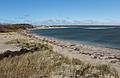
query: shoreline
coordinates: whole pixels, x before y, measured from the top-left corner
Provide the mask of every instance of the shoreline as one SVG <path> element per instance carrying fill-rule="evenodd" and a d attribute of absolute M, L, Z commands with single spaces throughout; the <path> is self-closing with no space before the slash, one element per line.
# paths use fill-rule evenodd
<path fill-rule="evenodd" d="M 62 36 L 61 39 L 59 39 L 59 37 L 58 38 L 56 38 L 54 36 L 52 37 L 52 36 L 51 37 L 50 36 L 46 36 L 47 38 L 49 37 L 55 39 L 63 41 L 74 42 L 74 43 L 84 44 L 89 46 L 102 47 L 103 48 L 117 49 L 117 50 L 120 50 L 120 48 L 119 45 L 117 45 L 118 43 L 117 43 L 116 44 L 114 43 L 115 41 L 113 40 L 113 42 L 112 41 L 109 41 L 109 40 L 107 41 L 107 40 L 104 40 L 104 38 L 103 38 L 103 42 L 101 41 L 100 43 L 98 39 L 98 42 L 97 42 L 97 39 L 87 40 L 86 41 L 83 40 L 82 42 L 80 39 L 75 39 L 73 38 L 73 39 L 69 39 L 67 40 L 67 38 L 66 39 L 63 38 L 62 40 Z M 34 32 L 34 30 L 43 30 L 44 31 L 44 29 L 33 29 L 29 31 L 33 31 Z M 57 29 L 57 28 L 47 28 L 47 29 Z M 59 29 L 63 29 L 58 27 Z M 37 34 L 36 32 L 35 34 Z M 42 35 L 43 37 L 44 35 Z M 104 41 L 106 41 L 105 43 Z M 107 42 L 108 44 L 106 44 Z M 46 29 L 45 29 L 46 30 Z M 39 35 L 39 34 L 38 34 Z M 40 34 L 41 35 L 41 34 Z M 63 36 L 64 37 L 64 36 Z M 75 37 L 76 37 L 76 36 Z M 84 37 L 84 36 L 83 36 Z M 93 40 L 93 41 L 92 41 Z M 92 41 L 92 42 L 91 41 Z"/>
<path fill-rule="evenodd" d="M 82 41 L 79 42 L 79 41 L 75 41 L 75 40 L 64 40 L 64 39 L 58 39 L 59 38 L 49 37 L 49 36 L 38 35 L 38 34 L 35 34 L 31 32 L 31 30 L 27 34 L 29 34 L 38 37 L 39 36 L 41 37 L 42 40 L 43 38 L 49 41 L 49 40 L 52 40 L 57 42 L 59 41 L 59 42 L 65 42 L 66 45 L 67 43 L 72 45 L 72 44 L 76 44 L 76 45 L 85 45 L 88 46 L 88 47 L 91 46 L 91 47 L 101 48 L 101 49 L 112 49 L 112 50 L 119 50 L 120 51 L 120 48 L 112 48 L 112 47 L 102 46 L 102 45 L 96 43 L 93 43 L 93 45 L 86 42 L 85 44 L 84 41 L 82 42 Z M 33 29 L 33 30 L 36 30 L 36 29 Z M 94 44 L 96 44 L 95 46 Z M 97 45 L 98 45 L 98 46 Z M 99 45 L 100 45 L 100 46 Z"/>
<path fill-rule="evenodd" d="M 34 34 L 30 32 L 29 33 L 27 32 L 24 33 L 28 36 L 30 36 L 34 38 L 38 39 L 42 41 L 44 41 L 51 44 L 62 47 L 63 48 L 68 48 L 73 49 L 77 51 L 80 51 L 80 49 L 85 49 L 91 51 L 105 52 L 107 53 L 108 51 L 109 54 L 113 54 L 113 55 L 112 58 L 113 56 L 117 57 L 119 56 L 115 56 L 114 53 L 116 53 L 120 54 L 120 50 L 119 49 L 109 48 L 100 47 L 92 45 L 87 44 L 83 44 L 71 42 L 66 40 L 65 41 L 61 39 L 58 39 L 50 37 L 39 35 Z M 110 58 L 109 56 L 108 58 Z"/>
<path fill-rule="evenodd" d="M 53 47 L 53 51 L 62 55 L 71 59 L 76 58 L 74 59 L 78 59 L 85 62 L 85 63 L 89 63 L 93 65 L 108 64 L 113 67 L 118 71 L 118 72 L 120 76 L 120 50 L 105 48 L 97 47 L 89 45 L 78 44 L 70 43 L 68 40 L 68 42 L 57 39 L 46 37 L 47 36 L 36 35 L 26 30 L 25 31 L 19 32 L 17 32 L 15 36 L 12 38 L 11 37 L 13 36 L 9 35 L 11 39 L 19 39 L 20 38 L 31 39 L 35 41 L 42 42 L 45 44 L 51 45 Z"/>
<path fill-rule="evenodd" d="M 52 46 L 54 51 L 59 53 L 60 54 L 64 55 L 66 57 L 72 58 L 76 58 L 86 62 L 88 63 L 95 64 L 109 64 L 115 68 L 116 68 L 119 73 L 120 76 L 120 50 L 116 49 L 108 48 L 98 47 L 90 45 L 82 44 L 75 44 L 68 42 L 70 41 L 65 42 L 62 40 L 56 39 L 54 38 L 50 38 L 46 36 L 37 35 L 30 32 L 26 32 L 25 30 L 24 35 L 41 41 L 44 41 L 42 42 L 46 43 Z"/>

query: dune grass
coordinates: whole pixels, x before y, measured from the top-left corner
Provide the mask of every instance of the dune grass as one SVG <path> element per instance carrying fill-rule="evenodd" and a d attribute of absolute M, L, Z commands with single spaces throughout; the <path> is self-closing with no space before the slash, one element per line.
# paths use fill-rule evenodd
<path fill-rule="evenodd" d="M 119 78 L 118 73 L 116 70 L 109 65 L 104 64 L 100 65 L 93 65 L 89 64 L 77 59 L 73 58 L 74 59 L 69 59 L 68 57 L 64 57 L 63 55 L 57 53 L 52 50 L 52 47 L 47 44 L 44 44 L 40 42 L 28 42 L 25 40 L 21 40 L 20 42 L 19 40 L 19 45 L 21 48 L 25 48 L 29 49 L 33 48 L 37 48 L 39 49 L 35 52 L 29 52 L 25 54 L 23 54 L 19 56 L 4 58 L 4 59 L 0 61 L 0 78 Z M 15 44 L 18 43 L 17 40 L 12 42 Z"/>

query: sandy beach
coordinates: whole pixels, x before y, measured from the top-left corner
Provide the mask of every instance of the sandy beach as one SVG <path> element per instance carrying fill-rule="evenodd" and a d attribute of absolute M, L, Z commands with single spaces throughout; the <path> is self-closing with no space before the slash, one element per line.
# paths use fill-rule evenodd
<path fill-rule="evenodd" d="M 6 42 L 19 38 L 19 35 L 18 35 L 14 33 L 0 33 L 0 53 L 2 53 L 6 51 L 6 50 L 17 51 L 15 50 L 20 50 L 20 48 L 14 45 L 6 44 Z"/>
<path fill-rule="evenodd" d="M 26 33 L 26 31 L 25 31 L 21 33 L 4 34 L 0 34 L 0 53 L 2 53 L 6 51 L 6 50 L 17 51 L 15 50 L 20 50 L 20 48 L 15 45 L 5 44 L 6 42 L 17 39 L 29 39 L 39 41 L 41 41 L 48 44 L 52 46 L 54 51 L 60 54 L 61 54 L 66 57 L 71 58 L 69 59 L 75 58 L 79 59 L 87 63 L 96 64 L 94 65 L 103 64 L 108 64 L 114 67 L 119 73 L 120 76 L 120 50 L 107 48 L 96 47 L 91 45 L 75 44 L 69 42 L 65 42 L 60 40 L 54 39 L 47 37 L 43 36 L 39 36 L 31 33 Z"/>

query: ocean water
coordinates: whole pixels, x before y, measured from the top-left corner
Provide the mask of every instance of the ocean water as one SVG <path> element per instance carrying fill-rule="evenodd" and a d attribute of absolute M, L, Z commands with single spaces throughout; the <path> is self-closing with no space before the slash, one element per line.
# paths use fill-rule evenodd
<path fill-rule="evenodd" d="M 49 29 L 44 29 L 36 30 L 32 30 L 32 33 L 39 35 L 41 35 L 55 38 L 69 41 L 75 41 L 79 43 L 93 45 L 103 47 L 115 48 L 120 49 L 120 27 L 118 26 L 81 26 L 78 28 L 65 28 Z"/>

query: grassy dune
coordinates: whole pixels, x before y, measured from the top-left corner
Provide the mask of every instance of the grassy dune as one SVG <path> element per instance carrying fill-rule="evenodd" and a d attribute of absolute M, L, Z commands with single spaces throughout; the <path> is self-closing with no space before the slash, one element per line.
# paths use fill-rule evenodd
<path fill-rule="evenodd" d="M 77 59 L 69 59 L 68 57 L 64 57 L 64 56 L 53 51 L 51 46 L 44 44 L 40 42 L 29 42 L 26 40 L 13 40 L 6 43 L 9 44 L 16 44 L 22 48 L 31 49 L 26 53 L 22 52 L 21 55 L 17 56 L 17 55 L 13 57 L 5 57 L 4 59 L 0 60 L 0 78 L 119 78 L 118 75 L 117 71 L 113 68 L 110 67 L 110 65 L 92 65 L 81 61 Z M 35 51 L 30 51 L 34 49 Z"/>

